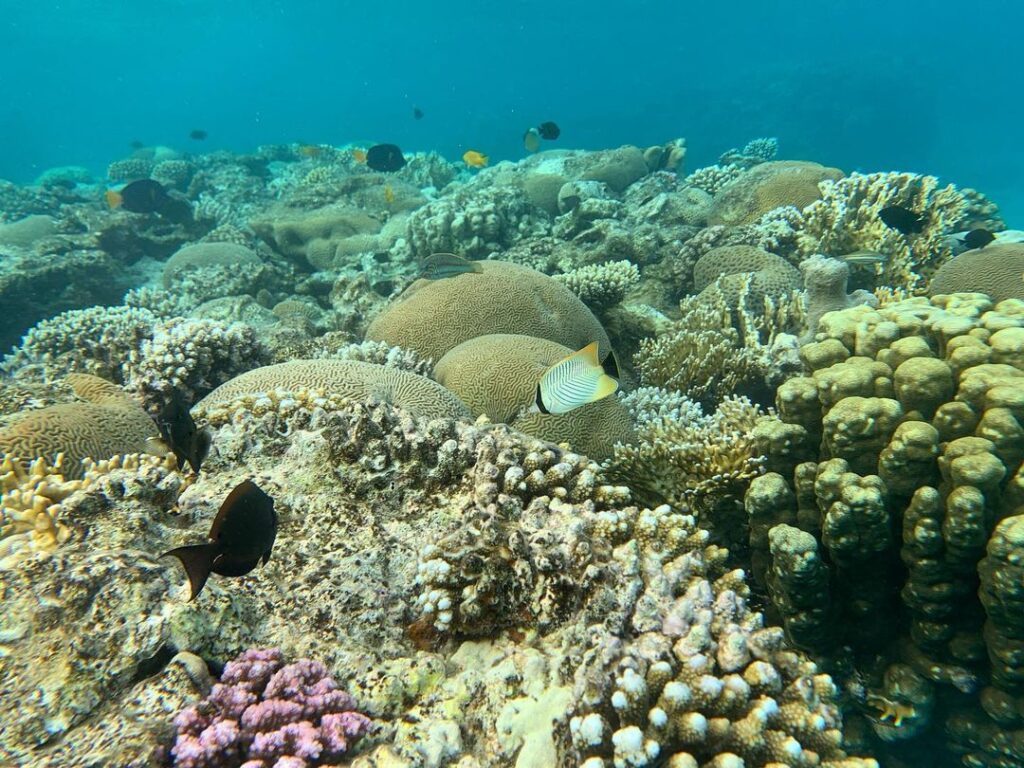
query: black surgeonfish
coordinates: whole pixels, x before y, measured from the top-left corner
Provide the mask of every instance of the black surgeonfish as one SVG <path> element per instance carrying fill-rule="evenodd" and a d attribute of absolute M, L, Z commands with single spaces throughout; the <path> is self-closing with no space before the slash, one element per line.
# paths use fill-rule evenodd
<path fill-rule="evenodd" d="M 245 480 L 233 489 L 222 504 L 211 527 L 208 543 L 184 546 L 166 552 L 161 557 L 174 556 L 181 561 L 189 577 L 192 601 L 199 595 L 211 572 L 228 577 L 245 575 L 254 569 L 261 561 L 264 565 L 269 559 L 276 536 L 278 519 L 274 507 L 274 500 L 250 480 Z"/>
<path fill-rule="evenodd" d="M 380 144 L 368 148 L 366 156 L 366 165 L 373 170 L 383 172 L 391 172 L 399 170 L 407 164 L 399 146 L 392 144 Z"/>
<path fill-rule="evenodd" d="M 544 140 L 556 140 L 560 135 L 560 127 L 555 123 L 550 121 L 546 121 L 537 126 L 538 133 Z"/>
<path fill-rule="evenodd" d="M 171 399 L 160 412 L 156 420 L 161 436 L 174 453 L 177 460 L 179 469 L 183 469 L 187 460 L 193 471 L 198 473 L 210 447 L 212 438 L 209 432 L 198 428 L 180 392 L 175 391 Z"/>
<path fill-rule="evenodd" d="M 105 195 L 108 204 L 111 209 L 121 208 L 132 213 L 156 213 L 167 220 L 178 223 L 185 223 L 192 220 L 192 209 L 187 200 L 171 196 L 163 185 L 153 179 L 139 179 L 124 186 L 120 191 L 108 190 Z"/>
<path fill-rule="evenodd" d="M 880 218 L 885 225 L 906 235 L 920 233 L 923 229 L 926 220 L 923 214 L 919 214 L 907 208 L 897 205 L 891 205 L 880 210 L 878 214 Z"/>
<path fill-rule="evenodd" d="M 967 232 L 961 241 L 967 249 L 979 249 L 984 247 L 996 239 L 994 235 L 986 229 L 982 228 L 976 228 Z"/>

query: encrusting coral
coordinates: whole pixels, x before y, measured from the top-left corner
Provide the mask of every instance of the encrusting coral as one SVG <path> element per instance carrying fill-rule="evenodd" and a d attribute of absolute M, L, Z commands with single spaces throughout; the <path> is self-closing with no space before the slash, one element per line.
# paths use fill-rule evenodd
<path fill-rule="evenodd" d="M 862 671 L 868 683 L 866 709 L 875 732 L 885 741 L 913 739 L 934 723 L 944 723 L 956 750 L 969 756 L 972 765 L 993 766 L 1024 760 L 1024 750 L 992 735 L 997 727 L 1005 733 L 1024 734 L 1024 721 L 1000 704 L 1022 694 L 1011 661 L 1018 630 L 1006 619 L 1017 590 L 996 573 L 1013 549 L 1016 516 L 1024 512 L 1024 409 L 1020 395 L 1024 378 L 1024 301 L 1008 300 L 995 304 L 981 294 L 955 294 L 890 302 L 875 309 L 864 305 L 824 315 L 816 339 L 800 351 L 809 374 L 787 380 L 777 392 L 778 416 L 762 420 L 754 430 L 766 453 L 769 473 L 752 481 L 747 496 L 756 573 L 766 578 L 774 606 L 793 642 L 836 664 L 844 646 L 852 648 L 861 663 L 874 656 Z M 995 723 L 973 714 L 987 679 L 979 700 Z"/>

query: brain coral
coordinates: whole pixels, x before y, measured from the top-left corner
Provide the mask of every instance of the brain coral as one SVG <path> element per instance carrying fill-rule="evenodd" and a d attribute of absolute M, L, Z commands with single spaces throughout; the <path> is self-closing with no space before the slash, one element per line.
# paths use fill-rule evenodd
<path fill-rule="evenodd" d="M 213 391 L 195 406 L 194 410 L 199 416 L 245 397 L 258 398 L 276 390 L 293 392 L 314 391 L 362 400 L 372 397 L 393 404 L 423 418 L 469 418 L 470 414 L 465 405 L 451 392 L 430 379 L 407 371 L 366 362 L 324 359 L 294 360 L 293 361 L 257 368 L 230 380 Z"/>
<path fill-rule="evenodd" d="M 170 289 L 188 272 L 205 268 L 223 266 L 238 271 L 258 268 L 262 263 L 261 259 L 251 250 L 241 245 L 224 242 L 209 242 L 185 246 L 174 253 L 166 263 L 163 273 L 163 284 L 166 289 Z"/>
<path fill-rule="evenodd" d="M 420 355 L 437 360 L 460 343 L 480 335 L 499 333 L 518 333 L 551 340 L 576 350 L 597 339 L 602 358 L 611 351 L 609 339 L 599 321 L 580 299 L 558 280 L 524 266 L 499 261 L 483 261 L 483 273 L 465 274 L 453 278 L 431 281 L 421 279 L 412 284 L 398 301 L 390 306 L 371 323 L 366 334 L 367 340 L 378 340 L 417 351 Z"/>
<path fill-rule="evenodd" d="M 476 417 L 485 413 L 491 420 L 505 422 L 530 435 L 556 443 L 567 442 L 576 450 L 596 459 L 609 458 L 616 442 L 628 442 L 635 438 L 628 410 L 614 395 L 565 414 L 523 413 L 533 402 L 538 381 L 548 367 L 575 351 L 555 342 L 528 336 L 511 334 L 491 334 L 473 338 L 457 346 L 442 357 L 435 367 L 436 378 L 466 403 Z"/>
<path fill-rule="evenodd" d="M 985 293 L 995 302 L 1010 298 L 1024 299 L 1024 243 L 993 243 L 981 249 L 969 250 L 947 262 L 937 270 L 929 285 L 929 294 L 934 295 L 960 292 Z"/>
<path fill-rule="evenodd" d="M 713 225 L 720 224 L 731 226 L 753 223 L 768 211 L 784 206 L 794 206 L 801 209 L 821 198 L 818 182 L 841 179 L 844 174 L 838 169 L 811 162 L 795 161 L 775 161 L 759 164 L 722 188 L 715 196 L 708 217 L 708 224 Z"/>
<path fill-rule="evenodd" d="M 157 436 L 157 429 L 142 407 L 114 384 L 88 374 L 70 374 L 65 380 L 84 402 L 63 403 L 23 413 L 0 431 L 0 452 L 22 459 L 44 458 L 52 462 L 58 452 L 66 456 L 67 476 L 81 476 L 81 459 L 88 458 L 99 460 L 120 454 L 141 453 L 145 451 L 147 438 Z"/>
<path fill-rule="evenodd" d="M 776 298 L 787 295 L 792 291 L 800 288 L 802 283 L 799 270 L 783 258 L 751 245 L 730 245 L 713 248 L 697 261 L 694 267 L 694 290 L 703 291 L 721 277 L 726 278 L 720 285 L 730 306 L 734 305 L 741 283 L 745 283 L 747 273 L 755 273 L 749 287 L 753 297 L 767 296 Z M 742 277 L 742 281 L 727 279 L 733 276 Z"/>

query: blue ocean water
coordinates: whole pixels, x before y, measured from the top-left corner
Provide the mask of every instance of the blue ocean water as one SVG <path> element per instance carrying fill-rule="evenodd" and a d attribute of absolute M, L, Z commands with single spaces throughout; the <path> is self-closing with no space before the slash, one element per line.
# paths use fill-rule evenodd
<path fill-rule="evenodd" d="M 1008 0 L 974 2 L 875 0 L 739 0 L 723 3 L 570 1 L 348 3 L 319 0 L 159 0 L 147 3 L 70 0 L 21 3 L 5 0 L 0 24 L 0 177 L 25 183 L 52 165 L 77 164 L 101 173 L 109 161 L 127 154 L 132 140 L 187 149 L 248 151 L 263 143 L 389 141 L 409 150 L 435 149 L 454 159 L 470 146 L 501 160 L 522 157 L 521 133 L 541 120 L 556 120 L 563 129 L 561 147 L 599 148 L 629 143 L 643 146 L 683 135 L 690 145 L 689 168 L 713 162 L 721 152 L 757 136 L 778 136 L 781 158 L 814 160 L 850 171 L 899 170 L 934 173 L 961 186 L 978 187 L 998 203 L 1011 226 L 1024 219 L 1022 124 L 1024 109 L 1017 84 L 1024 4 Z M 200 148 L 187 138 L 194 127 L 210 133 Z M 424 119 L 413 120 L 413 106 L 422 108 Z"/>

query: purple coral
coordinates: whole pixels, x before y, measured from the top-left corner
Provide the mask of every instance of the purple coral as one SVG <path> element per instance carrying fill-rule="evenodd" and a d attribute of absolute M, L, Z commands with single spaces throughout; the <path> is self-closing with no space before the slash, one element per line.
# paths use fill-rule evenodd
<path fill-rule="evenodd" d="M 240 765 L 244 768 L 312 768 L 334 762 L 349 752 L 356 741 L 371 729 L 372 720 L 355 710 L 355 701 L 335 684 L 322 663 L 305 659 L 286 665 L 279 649 L 250 649 L 227 664 L 220 679 L 206 699 L 183 710 L 175 719 L 178 734 L 172 752 L 175 768 L 227 768 Z"/>

